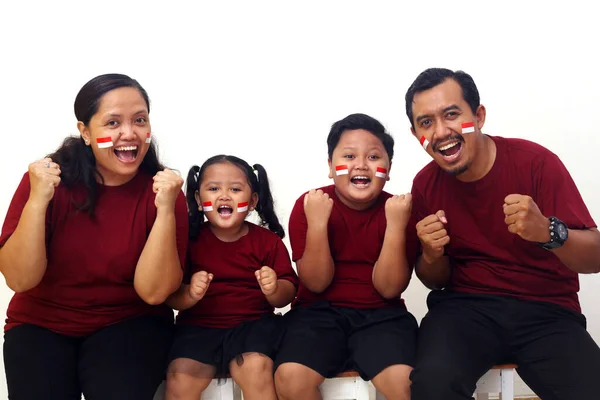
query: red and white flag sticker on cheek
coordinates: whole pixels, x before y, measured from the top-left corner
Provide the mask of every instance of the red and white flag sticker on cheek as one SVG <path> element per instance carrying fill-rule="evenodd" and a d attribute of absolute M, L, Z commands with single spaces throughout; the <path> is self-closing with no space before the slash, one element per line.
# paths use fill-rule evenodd
<path fill-rule="evenodd" d="M 204 212 L 214 211 L 213 210 L 212 202 L 208 201 L 209 202 L 202 202 L 202 208 Z"/>
<path fill-rule="evenodd" d="M 336 176 L 345 175 L 346 175 L 349 173 L 347 165 L 339 165 L 335 167 L 336 172 Z"/>
<path fill-rule="evenodd" d="M 420 143 L 425 151 L 426 149 L 427 151 L 428 144 L 429 146 L 429 141 L 424 137 L 426 136 L 422 136 L 420 139 Z"/>
<path fill-rule="evenodd" d="M 151 134 L 149 131 L 146 135 L 145 143 L 151 143 Z"/>
<path fill-rule="evenodd" d="M 461 127 L 462 129 L 462 134 L 472 133 L 475 132 L 474 122 L 469 122 L 465 123 L 462 123 Z"/>
<path fill-rule="evenodd" d="M 381 167 L 377 167 L 376 170 L 375 176 L 381 178 L 386 178 L 387 174 L 387 169 Z"/>
<path fill-rule="evenodd" d="M 108 148 L 113 146 L 112 138 L 110 137 L 104 137 L 100 138 L 96 138 L 97 146 L 99 148 Z"/>
<path fill-rule="evenodd" d="M 248 202 L 240 202 L 239 204 L 238 202 L 237 211 L 239 212 L 243 212 L 248 211 Z"/>

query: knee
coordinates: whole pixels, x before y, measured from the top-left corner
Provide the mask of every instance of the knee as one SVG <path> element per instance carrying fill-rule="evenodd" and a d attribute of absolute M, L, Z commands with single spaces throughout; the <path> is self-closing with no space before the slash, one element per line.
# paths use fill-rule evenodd
<path fill-rule="evenodd" d="M 167 376 L 166 385 L 166 399 L 171 400 L 171 399 L 176 400 L 174 399 L 184 398 L 190 390 L 192 386 L 192 380 L 193 378 L 188 375 L 182 373 L 172 372 L 168 372 Z"/>
<path fill-rule="evenodd" d="M 269 357 L 262 354 L 255 353 L 244 355 L 242 364 L 231 369 L 232 376 L 241 387 L 251 385 L 256 388 L 261 390 L 273 385 L 273 361 Z M 232 363 L 236 363 L 235 359 Z"/>
<path fill-rule="evenodd" d="M 455 398 L 457 394 L 470 398 L 473 394 L 475 387 L 475 380 L 471 386 L 470 379 L 461 375 L 454 365 L 449 364 L 445 365 L 440 363 L 429 363 L 425 364 L 417 365 L 410 375 L 412 399 L 417 400 L 442 400 L 450 398 Z"/>
<path fill-rule="evenodd" d="M 313 390 L 317 388 L 324 379 L 317 373 L 311 369 L 303 365 L 295 363 L 284 363 L 279 366 L 275 372 L 275 385 L 277 393 L 281 399 L 294 399 L 303 398 L 303 394 L 305 394 L 307 390 Z"/>
<path fill-rule="evenodd" d="M 393 365 L 386 368 L 371 380 L 378 392 L 382 393 L 386 399 L 390 400 L 394 399 L 401 400 L 411 400 L 411 388 L 410 375 L 413 368 L 407 365 Z"/>

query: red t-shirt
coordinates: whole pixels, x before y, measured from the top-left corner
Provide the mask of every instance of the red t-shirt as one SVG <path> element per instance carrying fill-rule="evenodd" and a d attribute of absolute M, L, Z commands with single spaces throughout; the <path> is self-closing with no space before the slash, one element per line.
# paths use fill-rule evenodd
<path fill-rule="evenodd" d="M 201 227 L 197 238 L 189 241 L 189 267 L 186 284 L 193 273 L 205 271 L 213 274 L 213 279 L 204 297 L 192 308 L 180 311 L 177 317 L 177 324 L 184 324 L 215 328 L 231 328 L 245 321 L 258 319 L 263 315 L 274 311 L 261 290 L 254 273 L 265 265 L 275 270 L 278 279 L 287 280 L 298 286 L 297 275 L 292 267 L 288 251 L 280 237 L 267 229 L 248 222 L 249 232 L 235 242 L 223 242 L 214 235 L 207 221 Z"/>
<path fill-rule="evenodd" d="M 162 315 L 173 320 L 173 313 L 166 305 L 150 306 L 137 295 L 133 285 L 135 269 L 156 217 L 155 196 L 152 190 L 152 177 L 140 171 L 133 179 L 121 186 L 99 186 L 99 194 L 95 210 L 96 219 L 92 219 L 87 213 L 77 211 L 72 200 L 79 201 L 86 197 L 82 187 L 70 189 L 61 184 L 56 190 L 46 213 L 46 234 L 47 268 L 42 280 L 35 288 L 14 295 L 8 307 L 5 331 L 20 324 L 33 324 L 68 336 L 85 336 L 109 325 L 141 315 Z M 11 202 L 0 238 L 0 246 L 4 245 L 16 228 L 30 192 L 29 176 L 26 172 Z M 186 201 L 182 191 L 176 201 L 177 248 L 183 266 L 187 247 L 188 226 Z"/>
<path fill-rule="evenodd" d="M 316 301 L 327 300 L 332 306 L 362 309 L 372 309 L 393 306 L 404 306 L 403 301 L 400 297 L 388 300 L 381 296 L 374 287 L 372 280 L 373 268 L 379 257 L 382 248 L 386 227 L 385 202 L 391 195 L 383 190 L 375 204 L 368 209 L 359 211 L 350 208 L 343 204 L 336 194 L 334 185 L 319 188 L 331 197 L 334 203 L 328 223 L 328 237 L 330 250 L 334 265 L 334 277 L 329 287 L 320 294 L 312 292 L 300 283 L 297 298 L 294 305 L 307 305 Z M 306 244 L 307 222 L 304 210 L 304 193 L 296 202 L 290 216 L 289 228 L 292 251 L 292 259 L 296 261 L 302 258 Z M 416 239 L 406 243 L 407 253 L 414 256 L 417 248 Z M 414 264 L 414 257 L 408 257 L 409 266 Z"/>
<path fill-rule="evenodd" d="M 577 188 L 565 166 L 556 155 L 540 145 L 529 141 L 491 136 L 497 147 L 495 163 L 486 176 L 476 182 L 462 182 L 443 171 L 432 161 L 415 176 L 413 184 L 413 213 L 417 221 L 444 209 L 448 222 L 446 226 L 450 239 L 446 249 L 454 269 L 447 289 L 468 293 L 508 295 L 527 300 L 551 302 L 580 312 L 578 297 L 579 283 L 577 274 L 569 269 L 551 252 L 508 231 L 503 210 L 504 198 L 511 193 L 531 196 L 545 217 L 555 216 L 565 222 L 570 229 L 583 229 L 597 227 L 584 203 Z"/>

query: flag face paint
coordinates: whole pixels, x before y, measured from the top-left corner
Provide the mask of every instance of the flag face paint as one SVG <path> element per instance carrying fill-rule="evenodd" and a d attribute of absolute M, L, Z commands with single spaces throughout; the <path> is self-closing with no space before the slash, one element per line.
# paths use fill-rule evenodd
<path fill-rule="evenodd" d="M 462 123 L 461 126 L 462 130 L 462 134 L 472 133 L 475 132 L 474 122 L 469 122 L 465 123 Z"/>
<path fill-rule="evenodd" d="M 386 178 L 387 174 L 387 169 L 379 167 L 377 167 L 376 170 L 375 176 L 381 178 Z"/>
<path fill-rule="evenodd" d="M 425 151 L 426 149 L 427 151 L 428 144 L 429 146 L 429 142 L 423 135 L 420 139 L 420 143 Z"/>
<path fill-rule="evenodd" d="M 349 171 L 348 170 L 348 166 L 346 165 L 339 165 L 335 167 L 337 177 L 338 176 L 343 175 L 347 175 Z"/>
<path fill-rule="evenodd" d="M 204 212 L 214 211 L 213 210 L 212 202 L 208 201 L 209 202 L 203 202 L 202 204 L 202 208 Z"/>
<path fill-rule="evenodd" d="M 103 138 L 97 138 L 96 140 L 98 149 L 99 148 L 108 148 L 113 146 L 112 138 L 110 137 L 101 137 Z"/>
<path fill-rule="evenodd" d="M 149 131 L 146 136 L 145 142 L 147 143 L 151 143 L 151 134 Z"/>
<path fill-rule="evenodd" d="M 248 211 L 248 202 L 240 202 L 242 203 L 238 203 L 237 210 L 239 212 L 243 212 Z"/>

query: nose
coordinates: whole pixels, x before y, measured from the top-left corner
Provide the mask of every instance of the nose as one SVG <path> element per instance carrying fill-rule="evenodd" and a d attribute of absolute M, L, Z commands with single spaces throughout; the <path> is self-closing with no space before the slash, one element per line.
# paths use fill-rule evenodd
<path fill-rule="evenodd" d="M 362 170 L 367 169 L 367 158 L 365 157 L 356 157 L 355 159 L 354 168 Z"/>
<path fill-rule="evenodd" d="M 133 125 L 131 124 L 123 124 L 120 131 L 121 135 L 121 139 L 122 138 L 126 140 L 132 140 L 136 137 L 136 133 Z"/>
<path fill-rule="evenodd" d="M 436 121 L 436 122 L 434 130 L 433 142 L 437 141 L 441 141 L 446 139 L 452 135 L 452 131 L 449 127 L 443 120 Z"/>
<path fill-rule="evenodd" d="M 226 191 L 223 191 L 219 197 L 219 200 L 223 201 L 230 200 L 231 198 L 230 194 Z"/>

